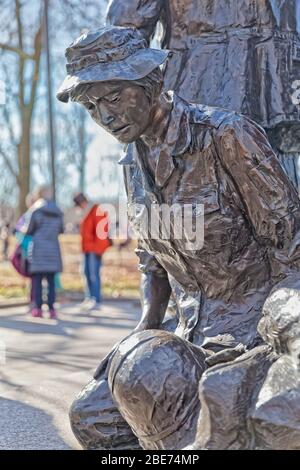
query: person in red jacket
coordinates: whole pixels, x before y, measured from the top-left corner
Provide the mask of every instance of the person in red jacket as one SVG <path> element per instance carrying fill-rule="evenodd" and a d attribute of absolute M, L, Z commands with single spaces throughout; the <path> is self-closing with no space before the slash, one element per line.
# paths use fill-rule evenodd
<path fill-rule="evenodd" d="M 89 310 L 100 308 L 102 300 L 101 289 L 101 278 L 100 273 L 102 261 L 102 255 L 111 244 L 111 241 L 108 234 L 108 217 L 107 213 L 103 211 L 99 205 L 90 203 L 83 193 L 79 193 L 74 196 L 73 200 L 76 206 L 80 207 L 85 212 L 80 224 L 81 244 L 82 251 L 84 255 L 84 272 L 86 279 L 86 298 L 83 305 Z"/>

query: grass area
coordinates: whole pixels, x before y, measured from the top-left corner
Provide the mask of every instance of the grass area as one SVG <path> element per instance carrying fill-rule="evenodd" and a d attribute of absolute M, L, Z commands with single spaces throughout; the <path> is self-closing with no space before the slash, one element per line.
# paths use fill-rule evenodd
<path fill-rule="evenodd" d="M 0 287 L 0 300 L 17 298 L 21 298 L 28 297 L 28 288 L 26 287 L 20 287 L 16 286 L 14 287 Z"/>
<path fill-rule="evenodd" d="M 137 258 L 134 252 L 134 242 L 130 246 L 119 251 L 117 246 L 110 248 L 103 257 L 102 278 L 103 291 L 104 295 L 112 297 L 130 297 L 139 298 L 139 292 L 140 275 L 137 269 Z M 62 287 L 67 291 L 74 292 L 84 292 L 84 280 L 82 274 L 82 261 L 83 257 L 80 251 L 80 239 L 78 235 L 67 235 L 60 236 L 64 267 L 64 271 L 61 276 Z M 17 273 L 9 262 L 0 262 L 0 299 L 28 297 L 29 288 L 29 281 L 23 278 Z M 15 242 L 12 236 L 10 246 L 10 255 L 13 251 Z"/>

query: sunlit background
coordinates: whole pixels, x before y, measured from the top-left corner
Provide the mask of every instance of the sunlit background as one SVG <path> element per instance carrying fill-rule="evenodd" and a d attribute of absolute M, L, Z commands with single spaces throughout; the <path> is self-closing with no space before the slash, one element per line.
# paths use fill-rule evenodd
<path fill-rule="evenodd" d="M 120 197 L 125 197 L 121 165 L 117 163 L 124 148 L 112 137 L 96 126 L 86 112 L 75 103 L 63 104 L 56 99 L 56 91 L 66 75 L 64 53 L 67 46 L 85 30 L 98 28 L 104 21 L 108 0 L 0 0 L 0 20 L 1 28 L 0 51 L 0 165 L 1 182 L 0 189 L 0 230 L 8 221 L 12 231 L 18 217 L 26 210 L 25 196 L 38 185 L 55 183 L 56 201 L 65 213 L 66 234 L 61 237 L 64 259 L 63 287 L 65 291 L 83 292 L 83 283 L 80 275 L 81 263 L 80 242 L 78 232 L 79 213 L 73 208 L 72 198 L 75 192 L 83 191 L 92 201 L 117 205 Z M 115 245 L 105 256 L 103 275 L 105 294 L 115 296 L 137 296 L 139 280 L 133 243 L 121 251 L 117 239 Z M 27 295 L 27 282 L 16 273 L 8 261 L 3 260 L 0 251 L 0 297 L 18 297 Z M 51 145 L 49 98 L 52 106 L 53 140 L 53 151 Z M 14 251 L 15 239 L 10 236 L 9 255 Z M 47 43 L 49 52 L 50 67 L 47 69 Z M 48 22 L 44 18 L 48 11 Z M 48 24 L 48 42 L 46 33 Z"/>

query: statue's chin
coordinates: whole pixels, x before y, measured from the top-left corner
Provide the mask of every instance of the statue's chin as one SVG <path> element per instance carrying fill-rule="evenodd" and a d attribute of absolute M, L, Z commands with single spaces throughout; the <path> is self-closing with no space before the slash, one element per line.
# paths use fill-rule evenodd
<path fill-rule="evenodd" d="M 132 143 L 138 139 L 135 136 L 134 138 L 130 138 L 126 139 L 118 138 L 118 140 L 122 143 L 127 144 Z"/>
<path fill-rule="evenodd" d="M 124 144 L 127 144 L 135 142 L 135 141 L 140 137 L 135 135 L 133 136 L 113 136 L 116 137 L 118 141 Z"/>

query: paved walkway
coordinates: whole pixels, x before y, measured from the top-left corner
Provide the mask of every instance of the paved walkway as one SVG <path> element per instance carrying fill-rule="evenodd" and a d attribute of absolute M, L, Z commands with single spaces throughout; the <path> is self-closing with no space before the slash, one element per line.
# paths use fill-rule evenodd
<path fill-rule="evenodd" d="M 82 314 L 76 305 L 72 304 L 61 307 L 58 321 L 46 319 L 33 319 L 27 313 L 27 307 L 0 309 L 0 449 L 75 449 L 80 448 L 70 429 L 68 417 L 68 408 L 74 397 L 91 377 L 101 358 L 108 352 L 112 345 L 126 335 L 137 323 L 140 308 L 136 302 L 115 301 L 106 303 L 100 312 L 90 315 Z M 1 352 L 5 347 L 6 353 L 5 363 Z"/>

